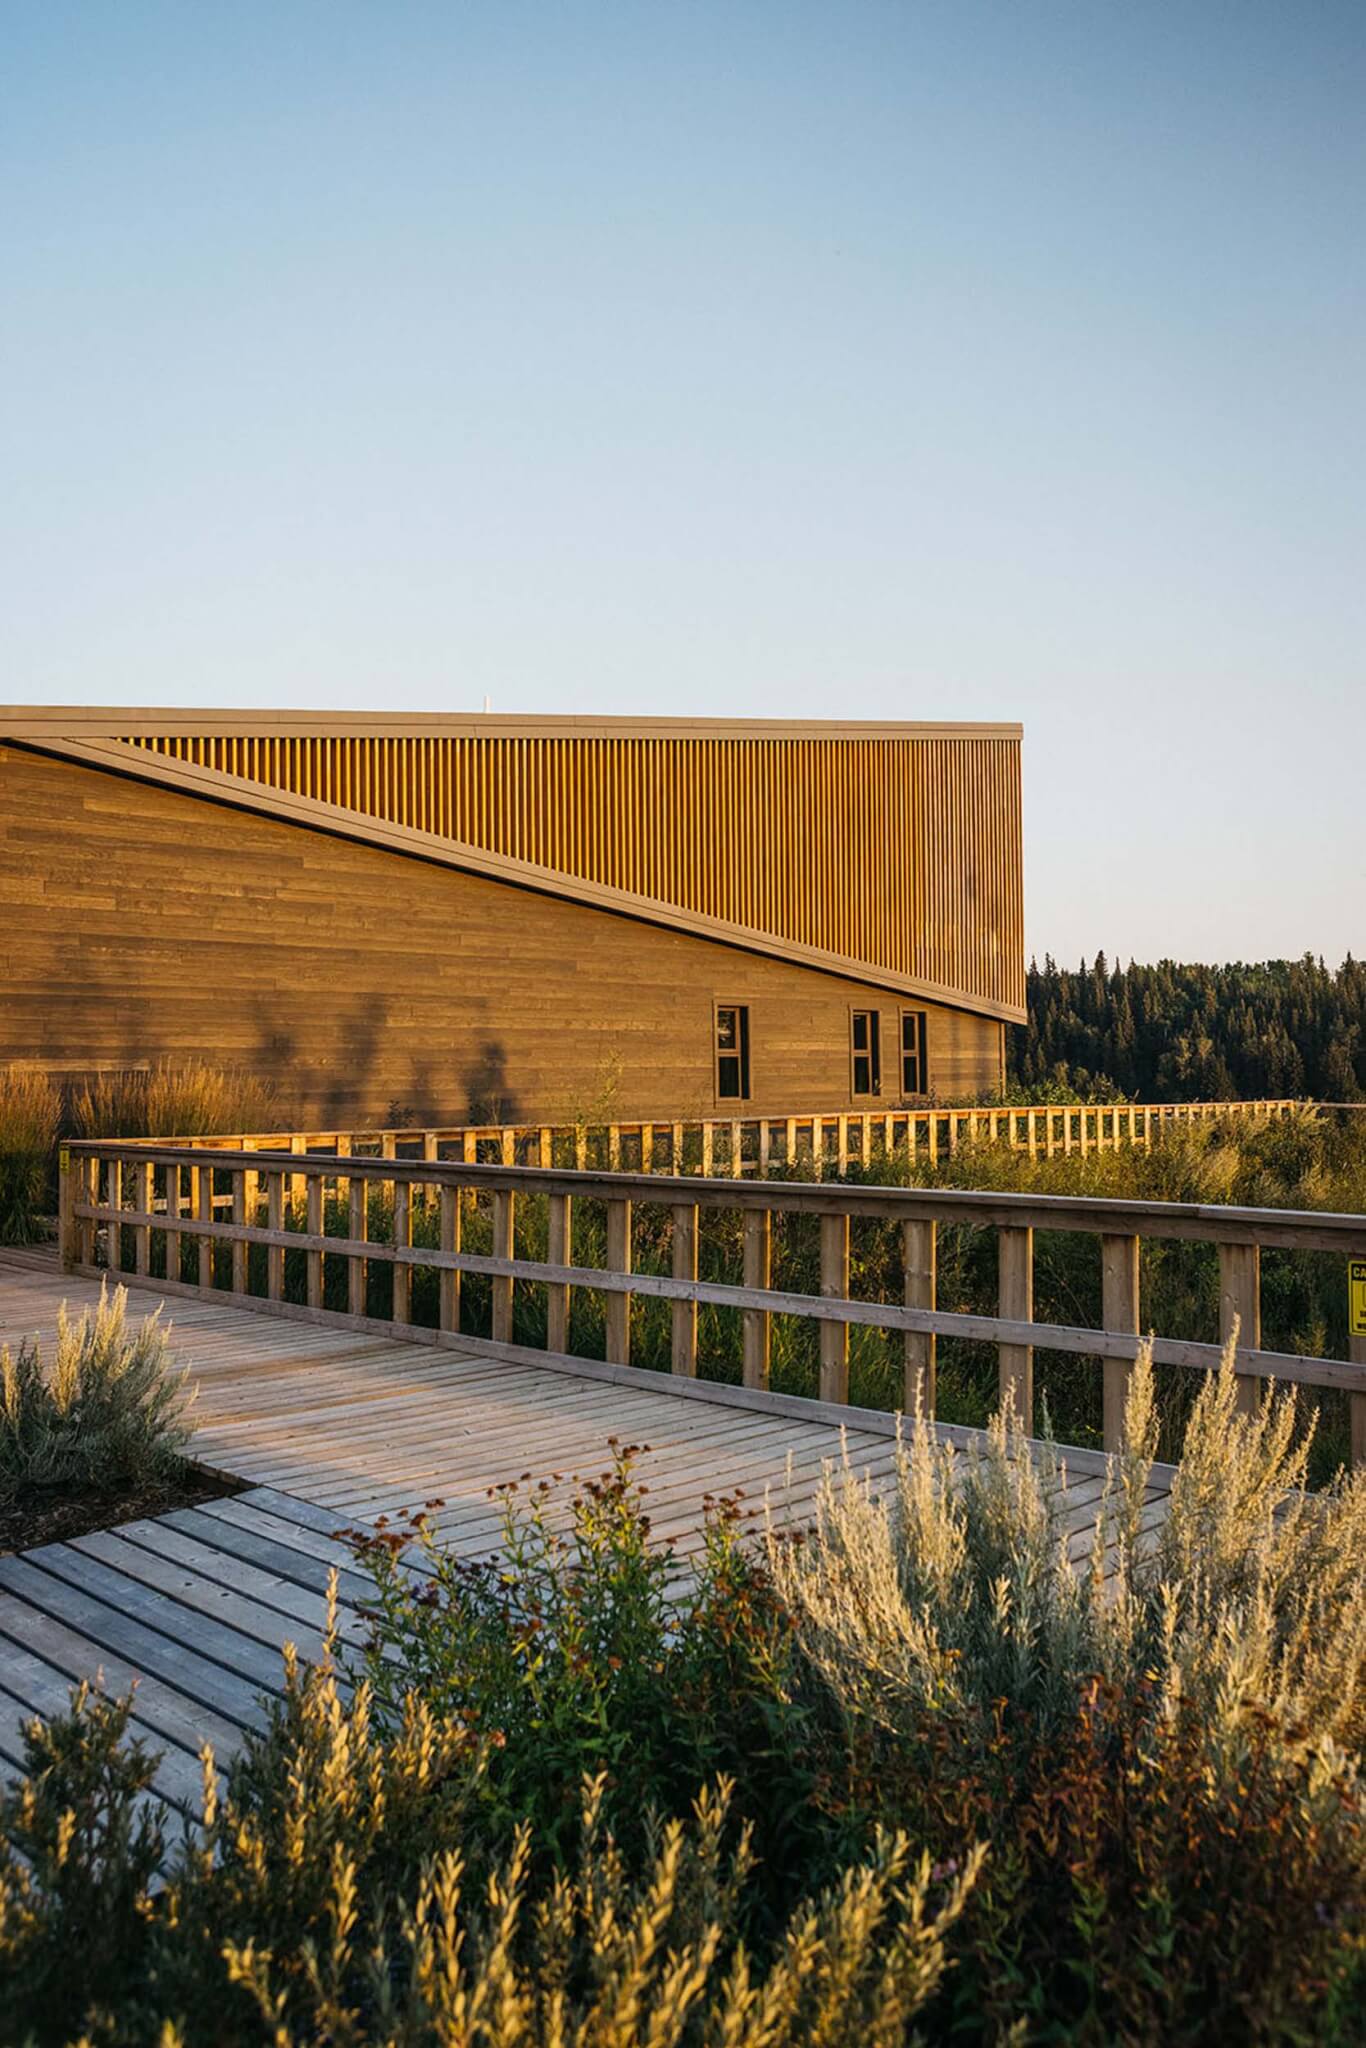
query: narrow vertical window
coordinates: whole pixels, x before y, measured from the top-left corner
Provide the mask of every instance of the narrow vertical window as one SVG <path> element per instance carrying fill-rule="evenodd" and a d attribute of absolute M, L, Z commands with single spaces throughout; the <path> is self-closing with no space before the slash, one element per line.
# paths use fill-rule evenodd
<path fill-rule="evenodd" d="M 901 1015 L 901 1091 L 903 1096 L 918 1096 L 928 1093 L 928 1082 L 926 1056 L 926 1013 L 917 1011 L 903 1011 Z"/>
<path fill-rule="evenodd" d="M 851 1014 L 852 1094 L 857 1097 L 878 1095 L 881 1090 L 880 1042 L 880 1017 L 877 1011 L 855 1010 Z"/>
<path fill-rule="evenodd" d="M 750 1096 L 750 1050 L 749 1009 L 747 1005 L 718 1004 L 716 1009 L 715 1050 L 717 1098 L 725 1100 L 744 1100 Z"/>

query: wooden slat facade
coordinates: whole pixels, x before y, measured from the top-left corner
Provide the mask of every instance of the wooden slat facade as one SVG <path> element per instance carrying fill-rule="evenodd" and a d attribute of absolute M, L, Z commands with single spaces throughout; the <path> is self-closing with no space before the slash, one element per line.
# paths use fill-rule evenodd
<path fill-rule="evenodd" d="M 645 898 L 1009 1008 L 1024 1002 L 1018 735 L 904 731 L 893 736 L 753 736 L 703 728 L 660 734 L 647 729 L 626 734 L 432 732 L 137 732 L 118 735 L 131 746 Z"/>
<path fill-rule="evenodd" d="M 761 953 L 448 867 L 24 748 L 0 746 L 0 1057 L 66 1074 L 199 1056 L 275 1078 L 291 1123 L 567 1121 L 625 1115 L 663 1119 L 719 1115 L 712 1051 L 716 1002 L 748 1004 L 752 1031 L 750 1114 L 851 1108 L 850 1011 L 873 1007 L 881 1014 L 887 1105 L 895 1100 L 900 1009 L 911 1005 L 927 1017 L 930 1086 L 943 1098 L 1000 1086 L 1004 1029 L 998 1020 Z"/>

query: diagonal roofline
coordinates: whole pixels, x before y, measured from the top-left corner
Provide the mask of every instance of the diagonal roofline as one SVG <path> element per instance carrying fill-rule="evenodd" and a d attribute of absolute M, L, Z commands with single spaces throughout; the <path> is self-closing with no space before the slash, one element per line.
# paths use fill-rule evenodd
<path fill-rule="evenodd" d="M 1027 1022 L 1026 1010 L 921 978 L 907 977 L 873 963 L 791 941 L 764 931 L 710 917 L 655 898 L 635 894 L 474 846 L 161 754 L 110 735 L 111 724 L 126 733 L 128 713 L 100 714 L 98 725 L 74 729 L 71 716 L 55 710 L 41 726 L 29 717 L 20 720 L 0 708 L 0 738 L 86 766 L 155 784 L 205 800 L 518 887 L 800 965 L 884 991 L 909 995 L 963 1012 L 1013 1023 Z M 928 736 L 946 731 L 983 737 L 997 728 L 915 728 Z M 623 721 L 629 728 L 672 726 L 674 721 Z M 780 725 L 772 736 L 798 732 L 798 728 Z M 197 732 L 209 736 L 201 719 Z M 572 729 L 577 721 L 557 722 Z"/>

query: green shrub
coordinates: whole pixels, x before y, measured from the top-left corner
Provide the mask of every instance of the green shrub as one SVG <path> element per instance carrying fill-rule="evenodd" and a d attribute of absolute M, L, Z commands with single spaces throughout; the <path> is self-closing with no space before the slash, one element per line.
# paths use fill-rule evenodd
<path fill-rule="evenodd" d="M 1198 1396 L 1165 1522 L 1155 1536 L 1144 1527 L 1154 1434 L 1152 1370 L 1141 1362 L 1127 1413 L 1131 1444 L 1098 1511 L 1091 1567 L 1070 1564 L 1052 1475 L 998 1422 L 984 1454 L 963 1456 L 921 1430 L 904 1447 L 895 1485 L 876 1497 L 855 1481 L 828 1480 L 814 1529 L 797 1542 L 775 1532 L 768 1545 L 775 1582 L 792 1610 L 813 1720 L 827 1731 L 832 1818 L 843 1826 L 892 1817 L 939 1856 L 980 1834 L 989 1854 L 957 1945 L 959 1965 L 938 2015 L 946 2031 L 986 2040 L 1026 2013 L 1046 2037 L 1078 2042 L 1360 2039 L 1323 2028 L 1345 2000 L 1366 1941 L 1366 1845 L 1358 1764 L 1366 1722 L 1366 1473 L 1313 1497 L 1302 1490 L 1308 1450 L 1289 1395 L 1252 1420 L 1238 1416 L 1231 1354 Z"/>
<path fill-rule="evenodd" d="M 97 2048 L 128 2044 L 386 2044 L 386 2048 L 545 2048 L 556 2042 L 598 2048 L 792 2048 L 819 2041 L 835 2048 L 895 2048 L 943 1977 L 947 1939 L 978 1876 L 978 1853 L 952 1874 L 936 1873 L 902 1833 L 881 1830 L 823 1893 L 796 1902 L 762 1956 L 737 1939 L 756 1865 L 748 1828 L 734 1826 L 730 1783 L 700 1787 L 685 1818 L 647 1821 L 640 1855 L 628 1858 L 606 1822 L 603 1777 L 563 1787 L 575 1824 L 562 1865 L 550 1871 L 526 1823 L 477 1882 L 460 1837 L 479 1752 L 459 1726 L 442 1725 L 412 1696 L 399 1729 L 379 1731 L 363 1688 L 349 1701 L 329 1666 L 305 1672 L 289 1667 L 285 1700 L 221 1792 L 208 1762 L 203 1835 L 168 1852 L 166 1832 L 139 1807 L 151 1772 L 143 1752 L 120 1741 L 129 1708 L 79 1694 L 70 1715 L 29 1733 L 26 1782 L 0 1806 L 0 2015 L 5 2039 L 36 2048 L 82 2040 Z M 158 1860 L 168 1862 L 163 1886 L 152 1884 Z"/>
<path fill-rule="evenodd" d="M 44 1074 L 8 1069 L 0 1072 L 0 1244 L 24 1245 L 43 1236 L 43 1220 L 51 1192 L 52 1152 L 59 1124 L 61 1104 L 59 1094 Z"/>
<path fill-rule="evenodd" d="M 647 1490 L 632 1477 L 633 1448 L 614 1448 L 614 1466 L 600 1480 L 575 1486 L 563 1527 L 550 1480 L 508 1494 L 501 1554 L 494 1562 L 467 1561 L 435 1543 L 423 1514 L 351 1538 L 358 1560 L 373 1575 L 372 1631 L 362 1667 L 382 1719 L 397 1727 L 413 1687 L 436 1716 L 475 1730 L 488 1751 L 478 1793 L 480 1832 L 506 1842 L 521 1821 L 530 1821 L 539 1848 L 558 1856 L 577 1824 L 564 1792 L 584 1774 L 607 1773 L 608 1816 L 622 1841 L 636 1849 L 648 1810 L 683 1813 L 700 1785 L 725 1774 L 738 1780 L 737 1809 L 754 1831 L 762 1868 L 755 1898 L 774 1885 L 773 1911 L 791 1867 L 809 1862 L 814 1844 L 804 1825 L 813 1781 L 805 1756 L 804 1715 L 785 1684 L 790 1648 L 788 1625 L 754 1546 L 743 1544 L 737 1502 L 716 1501 L 706 1519 L 704 1549 L 683 1575 L 672 1552 L 651 1540 Z M 403 1560 L 414 1542 L 428 1569 L 415 1574 Z"/>
<path fill-rule="evenodd" d="M 1069 1562 L 1053 1473 L 1001 1424 L 977 1456 L 914 1435 L 881 1494 L 836 1469 L 804 1534 L 775 1521 L 748 1545 L 725 1509 L 690 1574 L 653 1542 L 627 1455 L 562 1518 L 545 1492 L 509 1501 L 509 1559 L 499 1573 L 461 1571 L 409 1522 L 358 1546 L 375 1575 L 375 1642 L 356 1670 L 286 1664 L 284 1697 L 221 1784 L 208 1764 L 203 1837 L 177 1847 L 139 1818 L 149 1771 L 114 1709 L 88 1699 L 30 1742 L 29 1783 L 0 1813 L 0 2030 L 23 2043 L 219 2043 L 721 2044 L 910 2042 L 1359 2043 L 1366 1976 L 1366 1825 L 1358 1766 L 1366 1723 L 1366 1477 L 1305 1494 L 1307 1446 L 1288 1396 L 1253 1420 L 1237 1415 L 1231 1360 L 1200 1392 L 1165 1525 L 1151 1526 L 1153 1379 L 1145 1360 L 1134 1373 L 1125 1452 L 1098 1507 L 1091 1561 Z"/>
<path fill-rule="evenodd" d="M 23 1342 L 16 1357 L 7 1346 L 0 1353 L 0 1500 L 28 1491 L 101 1492 L 162 1478 L 177 1466 L 188 1436 L 186 1383 L 188 1368 L 177 1373 L 170 1363 L 169 1336 L 156 1311 L 130 1335 L 126 1322 L 126 1290 L 120 1287 L 111 1299 L 102 1285 L 99 1303 L 73 1323 L 62 1305 L 52 1363 L 46 1369 L 35 1342 Z"/>
<path fill-rule="evenodd" d="M 82 1685 L 73 1691 L 71 1714 L 29 1724 L 25 1737 L 25 1777 L 0 1800 L 0 2038 L 12 2044 L 72 2042 L 84 2029 L 110 2040 L 121 2038 L 121 2018 L 142 2003 L 153 1921 L 150 1893 L 166 1845 L 158 1806 L 147 1797 L 156 1766 L 142 1743 L 126 1738 L 131 1700 L 112 1701 Z"/>
<path fill-rule="evenodd" d="M 108 1137 L 248 1135 L 281 1128 L 285 1116 L 274 1085 L 243 1069 L 223 1069 L 197 1059 L 183 1062 L 163 1062 L 148 1070 L 101 1074 L 90 1079 L 72 1098 L 69 1115 L 76 1135 L 87 1138 Z"/>

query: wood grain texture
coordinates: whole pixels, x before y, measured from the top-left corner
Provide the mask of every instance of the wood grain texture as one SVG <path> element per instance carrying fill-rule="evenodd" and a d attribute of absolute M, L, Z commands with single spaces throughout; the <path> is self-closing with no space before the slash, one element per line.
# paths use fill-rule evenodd
<path fill-rule="evenodd" d="M 293 1122 L 573 1120 L 588 1110 L 664 1120 L 715 1114 L 712 1014 L 717 999 L 751 1006 L 752 1110 L 781 1114 L 795 1101 L 820 1112 L 849 1108 L 849 1010 L 869 1003 L 867 984 L 244 812 L 16 747 L 0 746 L 0 1056 L 71 1072 L 195 1056 L 243 1066 L 278 1080 Z M 942 1097 L 998 1086 L 1004 1028 L 993 1018 L 927 1003 L 930 1084 Z M 903 994 L 877 999 L 885 1043 L 896 1043 Z"/>
<path fill-rule="evenodd" d="M 460 720 L 415 731 L 380 720 L 338 731 L 324 714 L 305 732 L 264 715 L 227 731 L 120 729 L 115 712 L 104 730 L 129 745 L 189 765 L 524 862 L 1010 1006 L 1024 1002 L 1019 735 L 1009 728 L 734 727 L 698 721 L 669 727 L 545 729 L 525 720 L 511 733 Z"/>

